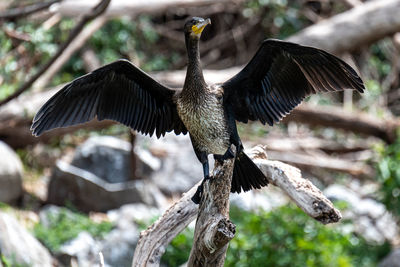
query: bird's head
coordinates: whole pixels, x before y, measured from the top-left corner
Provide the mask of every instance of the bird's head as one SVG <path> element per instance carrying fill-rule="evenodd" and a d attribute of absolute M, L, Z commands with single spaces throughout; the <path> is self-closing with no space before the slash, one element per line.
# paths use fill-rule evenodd
<path fill-rule="evenodd" d="M 205 19 L 198 17 L 193 17 L 193 18 L 187 21 L 184 26 L 184 32 L 192 37 L 200 38 L 202 32 L 207 25 L 210 24 L 211 24 L 211 20 L 209 18 Z"/>

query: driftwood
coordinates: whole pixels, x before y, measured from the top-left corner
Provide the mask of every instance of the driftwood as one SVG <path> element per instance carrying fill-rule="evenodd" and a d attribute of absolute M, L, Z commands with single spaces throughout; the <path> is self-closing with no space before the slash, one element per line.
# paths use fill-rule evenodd
<path fill-rule="evenodd" d="M 154 223 L 145 230 L 140 233 L 140 237 L 135 249 L 132 267 L 144 267 L 159 266 L 160 260 L 165 251 L 167 246 L 174 238 L 177 235 L 187 227 L 187 225 L 195 219 L 198 211 L 198 205 L 194 204 L 191 199 L 200 184 L 200 182 L 186 193 L 183 196 L 180 200 L 176 202 Z"/>
<path fill-rule="evenodd" d="M 400 0 L 376 0 L 369 1 L 362 5 L 358 5 L 348 11 L 338 14 L 331 18 L 312 25 L 290 37 L 288 40 L 294 42 L 306 45 L 315 46 L 329 51 L 336 54 L 357 49 L 364 45 L 370 44 L 385 37 L 400 31 Z"/>
<path fill-rule="evenodd" d="M 324 224 L 338 222 L 341 218 L 340 212 L 334 208 L 332 203 L 323 195 L 321 191 L 310 182 L 302 177 L 299 169 L 277 161 L 271 161 L 267 159 L 265 149 L 259 146 L 247 152 L 248 154 L 265 174 L 271 185 L 279 186 L 284 193 L 288 195 L 307 215 Z M 142 232 L 136 248 L 132 266 L 159 266 L 161 256 L 170 241 L 194 219 L 200 207 L 190 202 L 190 198 L 197 188 L 198 183 L 187 193 L 162 215 L 162 217 L 146 230 Z M 233 233 L 232 225 L 222 218 L 222 222 L 227 222 L 227 226 L 221 228 L 231 230 L 225 236 L 229 239 Z M 201 222 L 207 221 L 207 214 L 203 214 L 204 218 L 199 221 L 197 228 L 207 228 Z M 214 232 L 206 232 L 201 238 L 205 239 L 214 236 Z M 217 188 L 218 179 L 211 178 L 211 187 Z M 215 176 L 223 167 L 219 165 L 213 172 Z M 189 260 L 189 266 L 199 266 L 193 261 Z M 208 202 L 201 204 L 205 206 Z M 225 224 L 221 223 L 222 227 Z"/>
<path fill-rule="evenodd" d="M 204 183 L 204 188 L 196 223 L 193 243 L 188 263 L 190 267 L 194 266 L 198 267 L 207 266 L 211 266 L 222 267 L 224 264 L 229 241 L 234 237 L 235 231 L 235 225 L 229 221 L 229 198 L 231 186 L 234 163 L 234 159 L 228 159 L 221 164 L 217 161 L 215 164 L 212 177 Z"/>

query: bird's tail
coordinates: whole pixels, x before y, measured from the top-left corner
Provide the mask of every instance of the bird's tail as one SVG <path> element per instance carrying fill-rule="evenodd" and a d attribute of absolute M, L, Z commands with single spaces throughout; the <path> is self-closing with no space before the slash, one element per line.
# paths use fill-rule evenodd
<path fill-rule="evenodd" d="M 268 186 L 268 180 L 261 171 L 249 157 L 242 151 L 237 155 L 235 162 L 232 179 L 231 192 L 234 193 L 240 193 L 242 189 L 244 192 L 253 189 L 259 189 L 264 186 Z"/>

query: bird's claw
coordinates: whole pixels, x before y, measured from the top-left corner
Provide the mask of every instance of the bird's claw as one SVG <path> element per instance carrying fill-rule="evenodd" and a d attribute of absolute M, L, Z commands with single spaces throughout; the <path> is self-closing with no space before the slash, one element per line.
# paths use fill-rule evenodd
<path fill-rule="evenodd" d="M 192 197 L 191 199 L 195 204 L 199 204 L 201 200 L 203 193 L 204 189 L 204 185 L 205 181 L 209 179 L 210 178 L 209 176 L 205 176 L 202 182 L 198 187 L 195 193 Z"/>

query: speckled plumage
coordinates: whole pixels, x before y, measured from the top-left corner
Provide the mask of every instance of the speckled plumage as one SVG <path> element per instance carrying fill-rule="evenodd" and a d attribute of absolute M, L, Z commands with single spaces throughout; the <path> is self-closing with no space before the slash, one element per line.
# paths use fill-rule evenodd
<path fill-rule="evenodd" d="M 187 93 L 189 94 L 181 93 L 177 99 L 177 107 L 178 113 L 185 126 L 188 130 L 192 138 L 193 145 L 197 150 L 211 154 L 224 154 L 230 145 L 229 138 L 228 127 L 224 112 L 222 92 L 222 88 L 215 86 L 205 86 L 203 95 L 193 98 L 193 94 Z M 191 88 L 187 88 L 189 91 Z"/>

